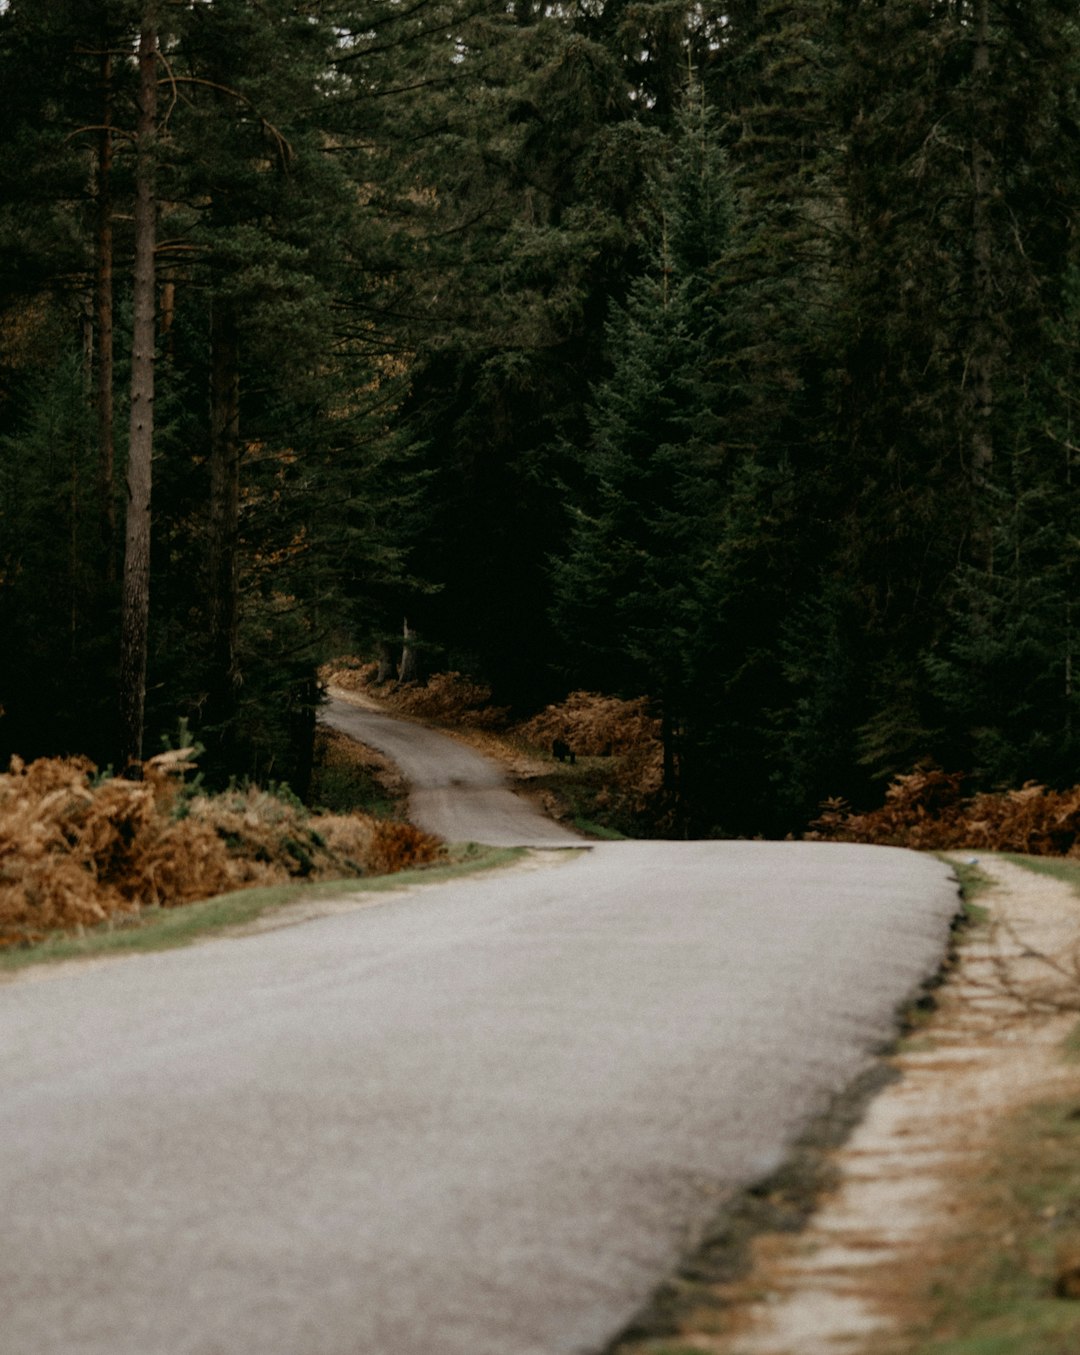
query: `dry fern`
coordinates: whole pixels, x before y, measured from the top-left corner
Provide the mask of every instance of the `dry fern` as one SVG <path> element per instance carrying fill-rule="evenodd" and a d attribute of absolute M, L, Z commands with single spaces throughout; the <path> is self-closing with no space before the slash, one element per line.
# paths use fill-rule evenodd
<path fill-rule="evenodd" d="M 578 756 L 612 758 L 605 787 L 595 795 L 594 808 L 631 819 L 643 818 L 655 821 L 662 808 L 663 754 L 660 719 L 650 714 L 647 698 L 626 699 L 578 690 L 558 704 L 549 706 L 513 731 L 517 736 L 531 744 L 549 749 L 556 738 L 565 741 Z"/>
<path fill-rule="evenodd" d="M 355 692 L 370 691 L 387 710 L 442 724 L 466 724 L 475 728 L 488 729 L 505 727 L 507 718 L 507 709 L 491 705 L 492 692 L 489 686 L 454 671 L 433 674 L 426 682 L 403 685 L 392 682 L 376 686 L 377 665 L 353 658 L 343 658 L 320 669 L 320 679 L 325 685 Z"/>
<path fill-rule="evenodd" d="M 231 889 L 301 878 L 326 879 L 388 872 L 437 859 L 443 849 L 440 841 L 408 825 L 389 825 L 393 832 L 365 816 L 311 816 L 297 803 L 253 787 L 180 801 L 183 773 L 192 767 L 189 748 L 160 755 L 143 764 L 143 780 L 109 779 L 94 783 L 95 768 L 85 759 L 41 759 L 27 766 L 16 757 L 0 780 L 0 946 L 35 941 L 52 931 L 75 929 L 134 914 L 146 906 L 175 906 Z"/>
<path fill-rule="evenodd" d="M 974 849 L 1041 855 L 1080 855 L 1080 786 L 1057 792 L 1032 781 L 1013 791 L 985 792 L 966 798 L 961 795 L 962 775 L 923 766 L 891 782 L 882 808 L 855 815 L 843 800 L 827 800 L 806 835 L 810 839 L 889 844 L 929 850 Z"/>
<path fill-rule="evenodd" d="M 577 690 L 559 704 L 549 706 L 515 731 L 528 741 L 539 744 L 549 744 L 555 738 L 564 738 L 580 756 L 598 756 L 648 752 L 660 748 L 660 721 L 649 713 L 647 700 L 643 698 L 628 700 Z"/>

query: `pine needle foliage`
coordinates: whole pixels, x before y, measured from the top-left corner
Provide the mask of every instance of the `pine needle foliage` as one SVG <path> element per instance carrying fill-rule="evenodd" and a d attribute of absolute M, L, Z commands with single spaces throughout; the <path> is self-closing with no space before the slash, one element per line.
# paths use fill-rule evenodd
<path fill-rule="evenodd" d="M 685 97 L 668 167 L 653 176 L 648 268 L 631 285 L 626 301 L 614 307 L 605 332 L 610 375 L 595 387 L 589 414 L 590 439 L 579 455 L 581 490 L 571 508 L 567 550 L 553 565 L 554 618 L 574 657 L 573 672 L 589 675 L 625 696 L 644 693 L 658 704 L 665 727 L 666 778 L 673 793 L 677 774 L 672 729 L 686 717 L 688 688 L 701 676 L 691 667 L 695 643 L 710 602 L 705 593 L 708 563 L 716 547 L 715 503 L 722 477 L 714 354 L 722 330 L 709 275 L 727 240 L 733 209 L 725 165 L 702 89 L 693 85 Z"/>

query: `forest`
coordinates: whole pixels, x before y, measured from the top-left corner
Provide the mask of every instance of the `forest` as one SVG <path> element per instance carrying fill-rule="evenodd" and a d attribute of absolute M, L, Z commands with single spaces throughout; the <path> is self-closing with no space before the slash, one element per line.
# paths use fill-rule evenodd
<path fill-rule="evenodd" d="M 664 790 L 680 833 L 735 836 L 801 833 L 829 796 L 873 806 L 890 780 L 932 762 L 978 791 L 1080 782 L 1080 15 L 1074 0 L 555 0 L 6 0 L 0 22 L 0 760 L 79 754 L 120 772 L 192 729 L 207 782 L 308 785 L 323 663 L 359 652 L 409 680 L 451 670 L 483 684 L 520 720 L 578 690 L 646 701 L 663 734 Z"/>

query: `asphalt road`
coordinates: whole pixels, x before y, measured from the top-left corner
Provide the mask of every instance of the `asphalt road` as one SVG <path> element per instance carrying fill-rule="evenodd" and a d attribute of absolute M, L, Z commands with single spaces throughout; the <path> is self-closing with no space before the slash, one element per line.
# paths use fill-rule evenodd
<path fill-rule="evenodd" d="M 322 711 L 323 721 L 388 756 L 402 771 L 410 785 L 409 814 L 411 821 L 451 842 L 477 841 L 496 846 L 517 845 L 548 846 L 580 845 L 580 837 L 547 818 L 511 790 L 499 766 L 452 737 L 342 698 L 331 698 Z"/>
<path fill-rule="evenodd" d="M 27 977 L 0 986 L 0 1343 L 4 1355 L 564 1355 L 597 1351 L 633 1314 L 736 1189 L 776 1167 L 803 1123 L 861 1070 L 892 1031 L 896 1007 L 939 962 L 957 895 L 940 862 L 903 851 L 811 843 L 637 843 L 541 854 L 529 867 L 381 897 L 373 906 L 260 935 Z"/>

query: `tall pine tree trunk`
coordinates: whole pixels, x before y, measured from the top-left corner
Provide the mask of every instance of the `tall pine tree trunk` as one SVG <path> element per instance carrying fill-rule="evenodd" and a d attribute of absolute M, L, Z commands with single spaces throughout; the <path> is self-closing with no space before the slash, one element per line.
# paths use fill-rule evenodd
<path fill-rule="evenodd" d="M 240 681 L 238 666 L 239 595 L 238 550 L 240 482 L 240 321 L 235 300 L 226 294 L 226 268 L 217 262 L 211 269 L 210 334 L 210 428 L 209 451 L 210 483 L 208 561 L 209 575 L 208 632 L 210 666 L 206 715 L 208 732 L 214 739 L 218 756 L 228 765 L 234 761 L 236 696 Z M 209 68 L 219 118 L 228 125 L 233 113 L 231 90 L 235 80 L 234 51 L 227 43 L 214 51 Z M 210 221 L 216 236 L 227 241 L 238 223 L 237 206 L 230 182 L 217 180 L 210 199 Z"/>
<path fill-rule="evenodd" d="M 376 645 L 377 669 L 375 682 L 378 686 L 390 681 L 395 677 L 396 667 L 393 651 L 389 643 L 385 640 L 377 640 Z"/>
<path fill-rule="evenodd" d="M 96 177 L 95 290 L 95 317 L 97 333 L 96 412 L 98 448 L 98 500 L 100 537 L 105 559 L 105 578 L 111 584 L 116 578 L 116 513 L 114 497 L 114 440 L 113 363 L 114 351 L 113 328 L 113 243 L 111 186 L 113 151 L 112 116 L 112 58 L 108 48 L 109 34 L 102 35 L 103 47 L 100 70 L 102 90 L 102 122 L 99 134 Z"/>
<path fill-rule="evenodd" d="M 990 78 L 989 0 L 978 0 L 975 11 L 973 62 L 974 91 L 971 154 L 972 196 L 972 324 L 969 368 L 972 420 L 970 447 L 970 470 L 974 494 L 973 556 L 975 564 L 988 573 L 993 569 L 993 541 L 987 492 L 994 462 L 994 436 L 996 341 L 994 326 L 994 249 L 991 207 L 994 184 L 994 159 L 984 137 Z"/>
<path fill-rule="evenodd" d="M 239 387 L 239 334 L 234 305 L 217 294 L 211 303 L 211 358 L 209 562 L 210 579 L 209 618 L 211 662 L 209 721 L 219 729 L 221 746 L 227 748 L 239 677 L 237 661 L 239 613 L 237 551 L 239 523 L 240 428 Z"/>
<path fill-rule="evenodd" d="M 120 766 L 125 770 L 142 759 L 149 618 L 151 499 L 154 413 L 155 277 L 156 210 L 154 165 L 157 105 L 157 28 L 153 4 L 145 9 L 140 35 L 136 181 L 134 219 L 135 246 L 130 428 L 127 476 L 127 504 L 121 620 L 121 648 L 119 682 Z"/>

